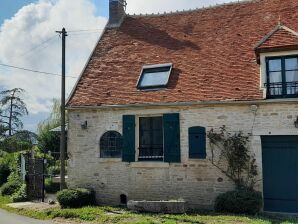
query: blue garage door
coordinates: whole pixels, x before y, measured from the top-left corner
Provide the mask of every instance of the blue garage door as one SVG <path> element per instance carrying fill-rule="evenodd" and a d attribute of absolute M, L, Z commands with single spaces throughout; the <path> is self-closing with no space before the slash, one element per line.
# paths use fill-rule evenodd
<path fill-rule="evenodd" d="M 267 211 L 279 212 L 298 213 L 298 136 L 262 136 L 262 150 L 263 172 L 263 183 L 264 205 L 264 210 Z"/>

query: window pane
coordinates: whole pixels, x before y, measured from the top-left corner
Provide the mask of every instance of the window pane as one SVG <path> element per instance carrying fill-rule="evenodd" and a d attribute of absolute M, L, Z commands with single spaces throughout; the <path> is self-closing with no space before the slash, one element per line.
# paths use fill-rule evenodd
<path fill-rule="evenodd" d="M 143 117 L 145 118 L 140 118 L 140 130 L 150 130 L 150 117 Z"/>
<path fill-rule="evenodd" d="M 143 68 L 138 85 L 136 86 L 139 88 L 148 88 L 165 87 L 168 83 L 172 65 L 166 64 L 164 65 L 160 65 L 152 66 L 148 67 L 148 66 Z"/>
<path fill-rule="evenodd" d="M 272 59 L 270 60 L 269 61 L 269 71 L 281 71 L 281 59 Z"/>
<path fill-rule="evenodd" d="M 153 144 L 159 147 L 161 147 L 163 144 L 163 137 L 161 129 L 160 131 L 155 131 L 153 134 Z"/>
<path fill-rule="evenodd" d="M 122 145 L 123 143 L 121 134 L 115 131 L 109 131 L 105 133 L 104 133 L 101 138 L 100 141 L 100 156 L 103 158 L 119 158 L 121 157 Z"/>
<path fill-rule="evenodd" d="M 287 71 L 286 74 L 286 82 L 291 82 L 298 81 L 298 71 Z"/>
<path fill-rule="evenodd" d="M 270 83 L 282 82 L 282 73 L 280 72 L 270 72 L 269 75 L 269 79 Z"/>
<path fill-rule="evenodd" d="M 144 73 L 142 78 L 141 85 L 142 87 L 151 86 L 155 86 L 166 85 L 168 80 L 168 73 L 170 72 L 165 71 L 163 72 L 150 72 Z"/>
<path fill-rule="evenodd" d="M 162 117 L 153 117 L 152 120 L 152 128 L 155 129 L 161 130 L 162 128 Z"/>
<path fill-rule="evenodd" d="M 285 66 L 286 70 L 297 70 L 298 68 L 298 58 L 287 58 L 289 59 L 285 59 Z"/>
<path fill-rule="evenodd" d="M 147 117 L 143 118 L 139 118 L 139 128 L 140 132 L 139 137 L 139 159 L 144 160 L 162 160 L 163 158 L 163 142 L 162 117 Z"/>

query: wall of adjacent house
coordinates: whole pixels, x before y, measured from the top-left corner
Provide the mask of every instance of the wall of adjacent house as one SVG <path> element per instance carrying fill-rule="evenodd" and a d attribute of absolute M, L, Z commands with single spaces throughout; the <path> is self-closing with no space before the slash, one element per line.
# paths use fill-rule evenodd
<path fill-rule="evenodd" d="M 188 128 L 194 126 L 204 126 L 208 131 L 212 128 L 217 129 L 225 125 L 228 131 L 233 132 L 243 131 L 245 133 L 252 133 L 251 140 L 251 151 L 256 156 L 259 173 L 259 179 L 262 180 L 262 166 L 261 135 L 298 135 L 298 130 L 293 124 L 298 115 L 298 102 L 291 103 L 259 104 L 257 109 L 251 105 L 213 105 L 170 107 L 148 107 L 128 109 L 69 110 L 68 149 L 69 153 L 68 172 L 68 186 L 73 187 L 93 187 L 96 191 L 98 201 L 105 204 L 119 205 L 120 201 L 120 194 L 126 194 L 129 200 L 163 200 L 182 199 L 186 200 L 191 208 L 212 208 L 214 200 L 218 194 L 225 192 L 234 188 L 233 184 L 229 179 L 210 163 L 211 153 L 209 143 L 207 138 L 207 159 L 188 159 Z M 99 139 L 106 131 L 115 130 L 122 133 L 122 115 L 127 114 L 132 114 L 137 116 L 163 114 L 166 113 L 180 113 L 181 163 L 145 162 L 137 162 L 129 163 L 121 162 L 121 159 L 104 159 L 99 156 Z M 81 128 L 81 122 L 88 121 L 88 128 L 85 130 Z M 258 181 L 256 188 L 262 192 L 262 181 Z"/>

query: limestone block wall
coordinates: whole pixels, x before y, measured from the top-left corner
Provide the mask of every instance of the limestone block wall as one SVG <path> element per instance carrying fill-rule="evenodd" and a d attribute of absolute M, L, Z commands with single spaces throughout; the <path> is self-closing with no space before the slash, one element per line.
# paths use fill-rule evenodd
<path fill-rule="evenodd" d="M 69 176 L 68 185 L 72 187 L 91 187 L 96 190 L 98 202 L 117 206 L 120 202 L 120 194 L 126 194 L 129 200 L 160 200 L 183 199 L 188 202 L 189 208 L 212 208 L 214 200 L 218 194 L 225 192 L 234 188 L 229 179 L 210 163 L 210 146 L 207 138 L 207 159 L 188 159 L 188 128 L 194 126 L 205 126 L 208 132 L 211 128 L 217 129 L 225 124 L 228 131 L 235 132 L 241 131 L 252 134 L 251 139 L 251 150 L 256 156 L 260 180 L 256 188 L 262 192 L 262 159 L 261 140 L 260 135 L 298 135 L 298 129 L 292 124 L 298 115 L 298 102 L 287 103 L 259 104 L 255 113 L 251 104 L 230 105 L 226 104 L 218 105 L 206 105 L 171 107 L 150 107 L 118 109 L 75 109 L 69 110 L 68 152 L 69 150 L 68 172 Z M 137 162 L 129 163 L 123 162 L 119 159 L 105 159 L 99 157 L 99 140 L 103 133 L 110 130 L 115 130 L 122 134 L 122 114 L 133 114 L 137 116 L 164 114 L 163 113 L 180 113 L 181 163 L 145 162 Z M 80 126 L 83 121 L 88 121 L 88 127 L 85 131 Z"/>

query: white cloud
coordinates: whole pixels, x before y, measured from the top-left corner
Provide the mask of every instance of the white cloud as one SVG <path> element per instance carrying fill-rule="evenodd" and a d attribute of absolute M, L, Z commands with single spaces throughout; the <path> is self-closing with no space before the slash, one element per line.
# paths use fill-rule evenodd
<path fill-rule="evenodd" d="M 210 6 L 218 4 L 226 3 L 228 2 L 235 1 L 237 0 L 149 0 L 127 0 L 127 11 L 129 14 L 150 13 L 156 13 L 161 12 L 159 13 L 181 10 L 185 9 L 185 10 L 198 8 Z"/>
<path fill-rule="evenodd" d="M 106 18 L 94 16 L 95 6 L 88 0 L 40 0 L 38 3 L 30 4 L 20 9 L 14 17 L 4 22 L 0 29 L 0 41 L 1 45 L 0 52 L 0 63 L 10 64 L 28 68 L 60 74 L 61 70 L 61 40 L 55 31 L 60 30 L 63 26 L 68 30 L 102 29 L 106 22 Z M 5 68 L 0 67 L 0 82 L 2 87 L 9 88 L 20 87 L 27 91 L 26 101 L 29 111 L 34 114 L 41 112 L 45 112 L 49 110 L 52 98 L 56 98 L 60 96 L 60 77 L 50 76 Z M 81 71 L 86 61 L 98 38 L 101 31 L 92 32 L 69 33 L 66 44 L 67 48 L 66 58 L 67 62 L 67 74 L 77 77 Z M 67 78 L 67 93 L 70 93 L 76 79 Z M 30 52 L 30 50 L 51 37 L 51 40 Z"/>

